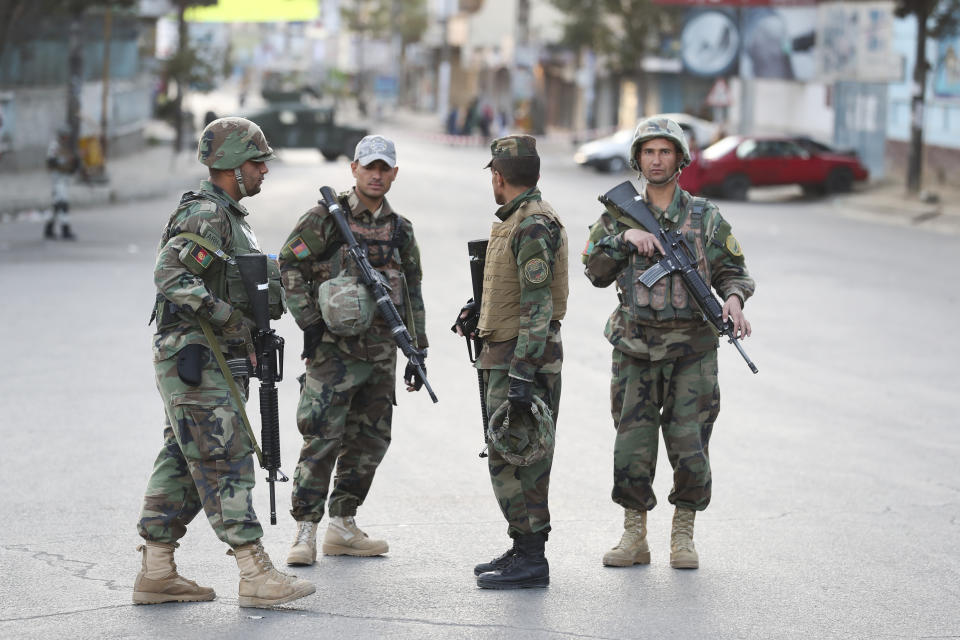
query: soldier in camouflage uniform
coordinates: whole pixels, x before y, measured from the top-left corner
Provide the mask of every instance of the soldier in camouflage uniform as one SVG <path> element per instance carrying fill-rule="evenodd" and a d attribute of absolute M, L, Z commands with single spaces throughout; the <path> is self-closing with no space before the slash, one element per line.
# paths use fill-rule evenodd
<path fill-rule="evenodd" d="M 356 524 L 355 514 L 369 492 L 376 470 L 390 445 L 392 412 L 395 402 L 397 347 L 386 321 L 375 311 L 368 289 L 358 281 L 359 272 L 333 218 L 322 203 L 302 216 L 290 235 L 280 255 L 282 279 L 291 312 L 304 333 L 303 359 L 307 362 L 296 419 L 304 441 L 293 481 L 291 512 L 299 527 L 286 561 L 290 565 L 313 565 L 317 556 L 316 534 L 326 503 L 330 518 L 322 546 L 324 555 L 377 556 L 388 552 L 387 541 L 369 538 Z M 351 167 L 356 185 L 337 196 L 357 242 L 365 247 L 371 264 L 390 284 L 392 300 L 419 347 L 426 354 L 425 312 L 421 288 L 422 275 L 419 250 L 410 221 L 393 210 L 385 197 L 398 173 L 395 144 L 383 136 L 371 135 L 358 142 Z M 404 376 L 408 391 L 420 390 L 423 382 L 408 363 Z M 328 496 L 331 475 L 335 471 L 332 490 Z"/>
<path fill-rule="evenodd" d="M 239 606 L 266 607 L 300 598 L 315 591 L 313 584 L 276 571 L 261 544 L 263 531 L 251 504 L 254 483 L 253 436 L 241 412 L 246 399 L 249 359 L 255 358 L 250 332 L 255 326 L 252 310 L 234 258 L 240 254 L 260 253 L 256 238 L 246 220 L 248 212 L 238 200 L 258 193 L 273 153 L 257 124 L 242 118 L 223 118 L 210 123 L 201 135 L 198 152 L 200 162 L 209 167 L 210 180 L 203 181 L 199 191 L 185 193 L 162 233 L 154 275 L 158 292 L 154 316 L 158 327 L 153 342 L 155 376 L 165 409 L 164 441 L 146 489 L 138 529 L 144 539 L 142 568 L 135 581 L 133 600 L 139 604 L 213 600 L 215 592 L 178 575 L 172 556 L 190 521 L 202 508 L 217 536 L 230 547 L 240 569 Z M 278 319 L 285 309 L 278 265 L 269 260 L 269 296 L 271 316 Z"/>
<path fill-rule="evenodd" d="M 492 141 L 491 178 L 495 202 L 499 204 L 486 255 L 480 310 L 470 303 L 464 309 L 462 319 L 478 312 L 477 333 L 484 343 L 475 365 L 483 374 L 486 406 L 492 412 L 509 402 L 509 412 L 529 413 L 536 396 L 551 414 L 554 429 L 560 401 L 562 353 L 560 321 L 565 315 L 568 290 L 566 232 L 555 211 L 542 197 L 538 187 L 540 161 L 534 137 L 523 135 L 512 135 Z M 548 492 L 553 453 L 553 437 L 546 438 L 549 450 L 529 464 L 518 465 L 508 462 L 488 432 L 488 467 L 494 491 L 514 545 L 499 557 L 474 567 L 479 587 L 505 589 L 548 586 L 550 568 L 543 552 L 550 528 Z M 524 439 L 537 438 L 533 432 Z"/>
<path fill-rule="evenodd" d="M 658 260 L 663 250 L 657 238 L 611 207 L 593 224 L 583 255 L 585 273 L 595 286 L 605 287 L 616 281 L 620 304 L 607 321 L 605 335 L 614 347 L 611 388 L 612 415 L 616 429 L 613 500 L 625 508 L 624 532 L 618 545 L 604 555 L 604 566 L 629 566 L 651 562 L 646 536 L 646 515 L 656 504 L 653 486 L 660 428 L 674 475 L 668 501 L 675 506 L 671 539 L 671 567 L 698 568 L 698 555 L 693 543 L 694 514 L 706 508 L 712 496 L 708 444 L 719 409 L 719 388 L 717 380 L 717 337 L 697 308 L 678 274 L 661 279 L 649 289 L 636 279 Z M 644 199 L 666 232 L 683 232 L 695 250 L 699 273 L 723 298 L 723 320 L 731 319 L 736 337 L 750 336 L 751 328 L 741 309 L 756 287 L 747 271 L 741 247 L 715 205 L 702 198 L 693 197 L 677 185 L 677 175 L 691 161 L 686 139 L 679 125 L 666 117 L 652 117 L 638 124 L 631 147 L 631 163 L 645 185 Z"/>

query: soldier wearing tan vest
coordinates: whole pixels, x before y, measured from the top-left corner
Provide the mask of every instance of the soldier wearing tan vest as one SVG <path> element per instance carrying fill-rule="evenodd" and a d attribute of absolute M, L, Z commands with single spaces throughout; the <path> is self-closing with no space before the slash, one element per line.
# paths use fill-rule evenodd
<path fill-rule="evenodd" d="M 503 555 L 475 567 L 479 587 L 500 589 L 548 586 L 550 570 L 543 551 L 550 529 L 548 491 L 553 452 L 552 443 L 560 397 L 562 353 L 560 321 L 565 315 L 568 288 L 566 231 L 552 207 L 543 200 L 537 186 L 540 164 L 534 137 L 513 134 L 492 142 L 491 181 L 498 208 L 487 248 L 482 300 L 477 330 L 484 343 L 475 366 L 483 372 L 486 405 L 491 412 L 501 407 L 515 425 L 538 423 L 522 418 L 531 416 L 531 407 L 539 407 L 540 424 L 549 426 L 548 446 L 530 459 L 518 460 L 489 439 L 489 470 L 495 495 L 508 524 L 507 532 L 514 544 Z"/>

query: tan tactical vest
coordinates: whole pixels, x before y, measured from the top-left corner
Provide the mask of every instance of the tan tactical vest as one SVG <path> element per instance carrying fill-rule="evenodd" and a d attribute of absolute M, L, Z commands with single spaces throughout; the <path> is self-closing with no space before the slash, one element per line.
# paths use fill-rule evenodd
<path fill-rule="evenodd" d="M 522 306 L 520 298 L 521 291 L 518 273 L 517 260 L 512 251 L 512 243 L 520 222 L 532 215 L 539 214 L 548 218 L 560 227 L 560 245 L 557 249 L 551 269 L 553 278 L 550 288 L 553 299 L 553 311 L 552 320 L 561 320 L 565 314 L 568 294 L 567 237 L 563 226 L 552 207 L 544 201 L 531 200 L 526 202 L 505 221 L 493 223 L 485 261 L 483 288 L 479 324 L 479 333 L 481 337 L 492 342 L 501 342 L 518 337 Z"/>
<path fill-rule="evenodd" d="M 635 320 L 656 321 L 678 319 L 693 319 L 701 317 L 701 313 L 695 302 L 692 301 L 679 273 L 675 273 L 662 278 L 649 288 L 636 280 L 661 257 L 658 253 L 651 258 L 632 251 L 628 267 L 619 273 L 617 280 L 617 286 L 623 297 L 624 302 Z M 678 228 L 694 250 L 697 270 L 709 287 L 711 280 L 709 264 L 706 259 L 702 227 L 703 199 L 693 198 L 686 210 Z"/>

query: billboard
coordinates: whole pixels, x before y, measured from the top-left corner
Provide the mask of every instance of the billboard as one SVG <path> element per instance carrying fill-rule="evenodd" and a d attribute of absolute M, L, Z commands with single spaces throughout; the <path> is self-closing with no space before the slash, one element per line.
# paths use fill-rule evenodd
<path fill-rule="evenodd" d="M 308 22 L 316 20 L 319 15 L 319 3 L 315 0 L 271 0 L 267 2 L 260 0 L 220 0 L 216 5 L 188 9 L 185 14 L 186 20 L 192 22 Z"/>
<path fill-rule="evenodd" d="M 960 37 L 939 40 L 938 44 L 937 59 L 934 71 L 933 85 L 934 93 L 937 97 L 954 98 L 960 98 Z"/>
<path fill-rule="evenodd" d="M 903 65 L 893 48 L 893 2 L 864 2 L 860 3 L 832 3 L 820 5 L 818 10 L 817 49 L 817 72 L 819 77 L 826 81 L 848 80 L 862 82 L 884 82 L 902 80 Z"/>
<path fill-rule="evenodd" d="M 743 42 L 739 73 L 744 77 L 769 78 L 808 81 L 814 78 L 816 70 L 814 50 L 816 41 L 817 9 L 813 6 L 792 7 L 755 7 L 742 10 L 742 26 Z"/>

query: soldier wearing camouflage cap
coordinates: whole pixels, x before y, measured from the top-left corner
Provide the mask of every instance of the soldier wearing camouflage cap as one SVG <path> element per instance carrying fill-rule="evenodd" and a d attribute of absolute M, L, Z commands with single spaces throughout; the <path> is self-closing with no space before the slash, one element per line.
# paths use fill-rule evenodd
<path fill-rule="evenodd" d="M 253 349 L 250 330 L 256 326 L 235 259 L 240 254 L 261 253 L 254 233 L 247 222 L 248 210 L 238 201 L 259 192 L 273 154 L 257 124 L 242 118 L 222 118 L 209 124 L 199 138 L 198 159 L 209 168 L 209 179 L 202 182 L 199 190 L 185 193 L 162 233 L 154 274 L 157 292 L 152 320 L 158 325 L 152 342 L 156 380 L 165 408 L 164 440 L 146 490 L 137 530 L 144 539 L 142 565 L 134 586 L 133 601 L 138 604 L 205 601 L 215 598 L 214 591 L 178 575 L 172 556 L 190 521 L 202 510 L 217 536 L 230 547 L 240 569 L 239 606 L 265 608 L 314 593 L 313 584 L 276 571 L 262 546 L 263 530 L 251 505 L 254 482 L 253 435 L 241 410 L 245 400 Z M 285 309 L 278 265 L 269 260 L 269 294 L 271 316 L 278 319 Z"/>
<path fill-rule="evenodd" d="M 302 215 L 280 253 L 281 272 L 291 312 L 305 335 L 302 356 L 306 366 L 297 413 L 297 425 L 304 439 L 293 481 L 291 514 L 297 522 L 297 532 L 287 557 L 287 565 L 313 565 L 317 556 L 317 528 L 326 510 L 330 518 L 322 543 L 323 554 L 366 557 L 387 554 L 390 545 L 384 540 L 371 538 L 357 526 L 355 518 L 368 493 L 378 467 L 390 445 L 393 406 L 395 402 L 397 347 L 388 324 L 377 312 L 368 288 L 358 281 L 359 272 L 332 216 L 322 203 Z M 371 265 L 383 275 L 389 284 L 391 298 L 419 348 L 426 354 L 425 310 L 421 288 L 421 258 L 410 220 L 394 211 L 385 197 L 399 173 L 395 143 L 380 135 L 369 135 L 358 142 L 351 168 L 356 183 L 338 196 L 347 221 L 358 242 L 366 248 Z M 404 376 L 408 392 L 421 389 L 423 382 L 409 363 Z"/>
<path fill-rule="evenodd" d="M 583 256 L 586 275 L 597 288 L 616 283 L 620 303 L 607 322 L 605 334 L 613 346 L 612 415 L 617 432 L 614 453 L 614 484 L 611 498 L 625 509 L 624 531 L 618 544 L 602 557 L 605 566 L 629 566 L 651 562 L 646 536 L 647 512 L 657 504 L 653 489 L 660 429 L 674 474 L 668 501 L 675 506 L 672 526 L 670 560 L 672 568 L 698 569 L 699 557 L 693 542 L 694 514 L 707 508 L 711 497 L 711 477 L 708 444 L 719 409 L 719 387 L 717 381 L 717 337 L 692 300 L 679 275 L 664 277 L 649 288 L 637 279 L 660 259 L 663 249 L 656 237 L 612 206 L 592 225 Z M 681 170 L 691 162 L 687 141 L 679 125 L 668 117 L 654 116 L 638 123 L 631 148 L 631 166 L 639 172 L 647 205 L 664 230 L 684 234 L 696 256 L 699 274 L 724 299 L 723 320 L 730 319 L 739 338 L 750 336 L 751 327 L 741 309 L 756 287 L 746 268 L 742 249 L 716 206 L 704 198 L 694 197 L 676 184 Z"/>
<path fill-rule="evenodd" d="M 568 290 L 567 266 L 568 244 L 565 230 L 555 210 L 544 200 L 538 187 L 540 161 L 533 136 L 511 135 L 492 141 L 489 164 L 494 198 L 499 206 L 486 251 L 481 308 L 469 302 L 460 314 L 465 321 L 477 314 L 477 333 L 484 343 L 475 365 L 483 374 L 486 406 L 494 411 L 487 434 L 489 471 L 495 496 L 508 525 L 507 533 L 514 544 L 500 556 L 473 568 L 479 587 L 495 589 L 546 587 L 549 583 L 549 567 L 545 554 L 545 543 L 551 530 L 548 495 L 555 427 L 560 402 L 562 354 L 560 325 L 566 310 Z"/>

